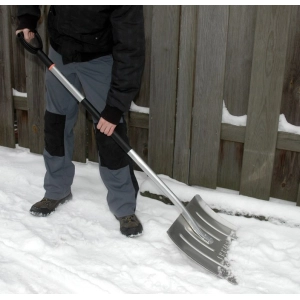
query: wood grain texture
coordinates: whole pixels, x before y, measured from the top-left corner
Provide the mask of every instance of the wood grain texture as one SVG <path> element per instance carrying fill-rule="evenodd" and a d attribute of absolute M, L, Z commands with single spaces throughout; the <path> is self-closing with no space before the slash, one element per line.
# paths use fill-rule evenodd
<path fill-rule="evenodd" d="M 288 36 L 288 41 L 284 79 L 282 96 L 281 109 L 280 113 L 285 115 L 287 121 L 291 124 L 298 126 L 300 125 L 300 10 L 299 6 L 291 6 L 290 24 Z M 297 195 L 299 187 L 299 176 L 297 168 L 291 168 L 292 163 L 298 167 L 293 154 L 284 155 L 280 154 L 275 156 L 275 166 L 273 174 L 272 183 L 271 196 L 278 198 L 283 197 L 290 200 L 297 201 Z M 283 144 L 284 148 L 286 148 L 290 146 L 289 140 L 287 140 L 287 145 Z"/>
<path fill-rule="evenodd" d="M 228 6 L 198 6 L 197 31 L 197 43 L 194 98 L 192 133 L 192 144 L 190 166 L 190 184 L 200 185 L 205 187 L 214 188 L 217 186 L 218 155 L 219 151 L 223 100 L 223 95 L 225 68 L 226 51 L 228 20 L 228 16 L 229 10 Z"/>
<path fill-rule="evenodd" d="M 154 6 L 153 11 L 151 57 L 151 71 L 150 94 L 150 109 L 149 132 L 149 166 L 157 173 L 161 173 L 172 176 L 174 139 L 175 126 L 177 73 L 178 52 L 180 7 L 173 5 L 171 6 Z"/>
<path fill-rule="evenodd" d="M 149 107 L 150 103 L 150 85 L 151 63 L 151 55 L 152 33 L 152 29 L 153 5 L 145 5 L 143 10 L 144 12 L 144 19 L 145 41 L 145 66 L 142 79 L 141 88 L 138 97 L 135 101 L 136 104 L 140 106 Z M 136 151 L 138 155 L 142 157 L 145 162 L 148 162 L 148 140 L 149 116 L 147 115 L 146 119 L 141 116 L 141 118 L 134 113 L 130 112 L 128 115 L 128 134 L 130 143 L 132 148 Z M 141 170 L 136 164 L 134 169 Z"/>
<path fill-rule="evenodd" d="M 26 86 L 28 101 L 28 117 L 29 139 L 30 143 L 29 144 L 30 151 L 34 153 L 42 154 L 44 147 L 44 123 L 45 101 L 45 67 L 43 63 L 36 56 L 26 52 L 25 55 L 26 81 Z M 41 17 L 37 29 L 43 41 L 47 40 L 45 15 L 47 15 L 46 6 L 40 6 L 41 12 Z M 47 49 L 45 46 L 43 49 L 45 53 L 47 53 Z"/>
<path fill-rule="evenodd" d="M 74 127 L 74 145 L 73 160 L 80 162 L 86 162 L 87 152 L 87 133 L 86 124 L 87 120 L 86 115 L 86 111 L 84 107 L 80 104 L 79 103 L 79 108 L 78 115 L 76 123 Z"/>
<path fill-rule="evenodd" d="M 241 116 L 247 114 L 251 74 L 255 28 L 257 11 L 257 6 L 233 5 L 229 7 L 229 13 L 228 36 L 226 52 L 226 63 L 224 83 L 224 101 L 227 108 L 230 113 L 235 116 Z M 217 186 L 224 187 L 235 190 L 239 190 L 243 155 L 243 144 L 234 142 L 222 141 L 219 154 L 218 173 L 218 177 Z"/>
<path fill-rule="evenodd" d="M 175 179 L 185 183 L 189 182 L 190 141 L 190 135 L 192 123 L 192 112 L 194 89 L 195 54 L 196 39 L 197 7 L 193 6 L 182 6 L 181 13 L 179 50 L 178 75 L 177 96 L 176 124 L 174 154 L 173 171 L 173 176 Z"/>
<path fill-rule="evenodd" d="M 14 120 L 13 102 L 12 87 L 12 79 L 13 75 L 12 64 L 11 41 L 10 20 L 9 18 L 10 14 L 9 6 L 5 5 L 0 5 L 0 40 L 2 41 L 0 49 L 0 114 L 0 145 L 13 148 L 15 147 Z"/>
<path fill-rule="evenodd" d="M 270 193 L 278 127 L 283 81 L 287 43 L 287 38 L 289 25 L 290 7 L 286 6 L 259 6 L 258 11 L 256 27 L 251 80 L 246 134 L 245 139 L 243 164 L 240 193 L 249 196 L 267 200 L 269 199 Z"/>

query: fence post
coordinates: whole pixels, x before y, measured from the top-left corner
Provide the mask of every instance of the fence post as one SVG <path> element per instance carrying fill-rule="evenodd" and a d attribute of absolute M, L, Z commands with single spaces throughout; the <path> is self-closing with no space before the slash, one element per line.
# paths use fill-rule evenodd
<path fill-rule="evenodd" d="M 290 13 L 290 7 L 286 6 L 259 6 L 258 10 L 255 37 L 251 79 L 246 133 L 245 140 L 240 192 L 241 194 L 262 199 L 268 200 L 270 195 L 271 184 L 276 146 L 283 82 L 285 64 Z"/>
<path fill-rule="evenodd" d="M 14 124 L 13 96 L 12 93 L 12 65 L 11 50 L 10 11 L 8 5 L 0 5 L 0 39 L 1 43 L 0 52 L 0 88 L 1 86 L 0 95 L 0 145 L 13 148 L 15 147 Z"/>

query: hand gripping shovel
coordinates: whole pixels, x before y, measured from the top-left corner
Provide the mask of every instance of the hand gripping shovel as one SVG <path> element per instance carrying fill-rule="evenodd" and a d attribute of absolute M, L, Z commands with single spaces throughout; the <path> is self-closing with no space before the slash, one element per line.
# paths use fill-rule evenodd
<path fill-rule="evenodd" d="M 115 131 L 111 136 L 114 140 L 157 185 L 161 190 L 181 212 L 181 214 L 168 230 L 168 234 L 174 243 L 186 254 L 193 260 L 201 265 L 206 269 L 218 276 L 227 279 L 232 283 L 236 283 L 235 277 L 231 274 L 226 257 L 232 237 L 235 238 L 236 227 L 220 217 L 209 207 L 199 195 L 194 196 L 186 208 L 182 203 L 175 195 L 138 155 Z M 90 102 L 73 86 L 55 66 L 55 65 L 43 51 L 43 46 L 42 41 L 38 33 L 34 30 L 37 47 L 25 41 L 24 36 L 22 32 L 18 34 L 18 38 L 25 48 L 30 52 L 37 55 L 50 71 L 65 87 L 74 97 L 77 101 L 81 103 L 91 115 L 97 119 L 100 119 L 100 114 Z"/>

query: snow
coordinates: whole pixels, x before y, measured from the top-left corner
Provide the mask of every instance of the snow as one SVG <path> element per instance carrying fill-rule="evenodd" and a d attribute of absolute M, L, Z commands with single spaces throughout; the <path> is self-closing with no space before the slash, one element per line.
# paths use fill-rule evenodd
<path fill-rule="evenodd" d="M 99 177 L 97 162 L 76 163 L 76 174 L 72 188 L 73 199 L 67 203 L 58 207 L 56 212 L 45 218 L 34 217 L 27 212 L 32 205 L 43 197 L 43 178 L 45 170 L 42 156 L 30 153 L 28 149 L 18 147 L 14 149 L 0 147 L 0 288 L 1 294 L 91 294 L 96 295 L 100 293 L 119 294 L 283 294 L 300 294 L 300 208 L 291 203 L 276 199 L 265 201 L 239 195 L 237 192 L 223 189 L 212 190 L 199 187 L 191 187 L 163 175 L 159 176 L 181 200 L 188 201 L 196 194 L 200 195 L 209 206 L 224 211 L 218 215 L 237 226 L 237 240 L 232 243 L 228 255 L 231 268 L 237 279 L 239 285 L 232 285 L 227 281 L 216 277 L 191 260 L 171 241 L 166 232 L 180 214 L 175 207 L 147 197 L 138 196 L 137 215 L 143 224 L 144 234 L 137 238 L 126 238 L 120 234 L 118 223 L 107 207 L 105 187 Z M 160 193 L 143 172 L 135 172 L 142 192 Z M 270 221 L 265 221 L 233 215 L 234 213 L 266 216 Z"/>
<path fill-rule="evenodd" d="M 131 104 L 130 111 L 135 112 L 147 114 L 149 114 L 150 110 L 148 107 L 143 107 L 136 105 L 132 100 Z"/>
<path fill-rule="evenodd" d="M 225 123 L 237 126 L 246 126 L 247 116 L 248 115 L 238 116 L 231 115 L 226 106 L 224 100 L 223 101 L 222 119 L 222 123 Z"/>
<path fill-rule="evenodd" d="M 247 120 L 247 115 L 239 116 L 235 116 L 231 114 L 230 113 L 227 108 L 224 101 L 223 102 L 222 119 L 222 123 L 231 124 L 231 125 L 240 126 L 246 126 Z M 278 131 L 285 132 L 293 133 L 294 134 L 300 134 L 300 126 L 296 126 L 289 123 L 287 121 L 284 114 L 280 114 L 279 116 Z"/>
<path fill-rule="evenodd" d="M 279 121 L 278 130 L 280 131 L 292 133 L 296 134 L 300 134 L 300 126 L 296 126 L 289 123 L 287 121 L 284 114 L 281 114 L 279 117 Z"/>
<path fill-rule="evenodd" d="M 13 96 L 23 97 L 26 98 L 27 97 L 27 93 L 20 92 L 13 88 L 12 90 L 13 94 Z"/>

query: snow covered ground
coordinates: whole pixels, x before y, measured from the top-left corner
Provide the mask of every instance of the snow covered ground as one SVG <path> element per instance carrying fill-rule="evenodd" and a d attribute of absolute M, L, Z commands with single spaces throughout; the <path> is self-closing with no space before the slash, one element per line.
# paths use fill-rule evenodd
<path fill-rule="evenodd" d="M 238 192 L 221 189 L 213 190 L 196 187 L 189 187 L 166 176 L 160 176 L 179 198 L 185 201 L 191 200 L 194 195 L 198 194 L 212 207 L 224 211 L 221 216 L 238 227 L 237 233 L 238 239 L 232 243 L 228 256 L 232 270 L 238 281 L 238 285 L 233 285 L 225 280 L 216 277 L 193 262 L 179 250 L 169 238 L 166 232 L 179 214 L 176 207 L 139 195 L 138 199 L 137 214 L 144 226 L 144 235 L 133 239 L 122 236 L 119 231 L 119 224 L 109 211 L 106 202 L 106 190 L 98 176 L 98 165 L 92 162 L 76 163 L 76 175 L 73 187 L 73 200 L 59 207 L 56 212 L 46 218 L 38 218 L 29 214 L 28 209 L 43 196 L 43 177 L 45 169 L 42 156 L 30 153 L 28 149 L 18 147 L 14 150 L 0 146 L 0 294 L 27 294 L 31 293 L 52 294 L 79 293 L 96 295 L 100 293 L 143 294 L 161 293 L 168 294 L 300 294 L 300 208 L 291 203 L 274 199 L 268 202 L 238 195 Z M 142 190 L 159 193 L 152 182 L 141 172 L 135 172 Z M 269 221 L 260 221 L 254 218 L 229 215 L 229 213 L 264 215 Z"/>

